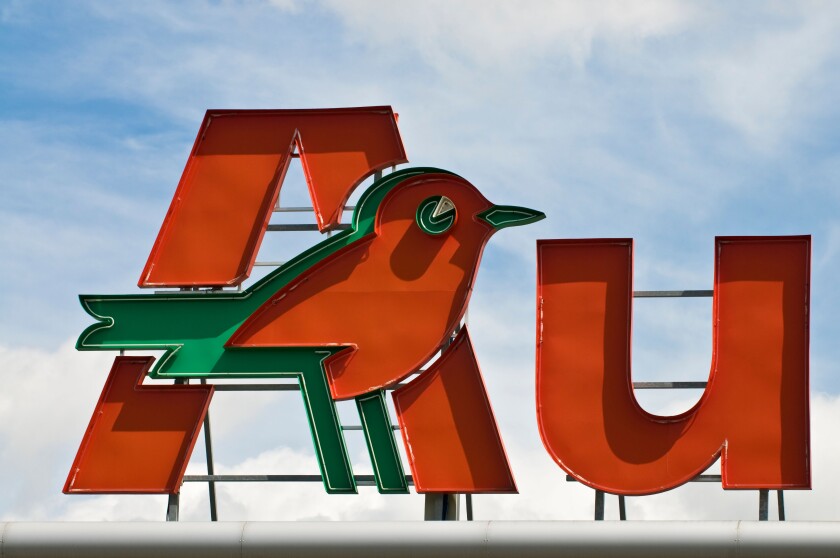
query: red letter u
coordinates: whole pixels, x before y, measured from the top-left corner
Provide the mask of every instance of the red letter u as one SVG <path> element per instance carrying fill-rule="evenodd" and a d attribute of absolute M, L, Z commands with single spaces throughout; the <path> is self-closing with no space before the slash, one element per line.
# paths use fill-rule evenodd
<path fill-rule="evenodd" d="M 594 488 L 625 495 L 649 494 L 671 489 L 695 477 L 721 456 L 723 488 L 810 488 L 808 358 L 810 236 L 716 238 L 713 313 L 713 353 L 708 385 L 697 405 L 677 416 L 655 416 L 641 409 L 634 396 L 630 374 L 630 336 L 632 289 L 632 239 L 548 240 L 538 242 L 537 418 L 544 445 L 559 465 L 578 480 Z"/>

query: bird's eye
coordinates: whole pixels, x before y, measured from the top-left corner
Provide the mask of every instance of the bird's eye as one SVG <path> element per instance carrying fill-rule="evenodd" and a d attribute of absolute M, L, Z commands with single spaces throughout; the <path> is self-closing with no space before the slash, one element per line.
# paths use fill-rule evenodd
<path fill-rule="evenodd" d="M 424 200 L 418 207 L 416 214 L 416 221 L 419 227 L 426 233 L 432 235 L 439 235 L 444 233 L 450 229 L 456 221 L 457 215 L 456 209 L 454 204 L 447 196 L 434 196 Z"/>

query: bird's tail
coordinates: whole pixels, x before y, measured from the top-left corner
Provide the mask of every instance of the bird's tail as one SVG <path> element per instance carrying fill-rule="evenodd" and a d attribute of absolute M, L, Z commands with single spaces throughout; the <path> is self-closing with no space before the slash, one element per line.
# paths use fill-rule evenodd
<path fill-rule="evenodd" d="M 159 305 L 149 297 L 136 297 L 109 295 L 80 295 L 80 302 L 86 313 L 95 318 L 96 322 L 86 328 L 79 337 L 76 346 L 77 350 L 95 350 L 114 349 L 153 348 L 159 345 L 153 338 L 156 323 L 161 323 L 160 318 L 153 315 Z"/>

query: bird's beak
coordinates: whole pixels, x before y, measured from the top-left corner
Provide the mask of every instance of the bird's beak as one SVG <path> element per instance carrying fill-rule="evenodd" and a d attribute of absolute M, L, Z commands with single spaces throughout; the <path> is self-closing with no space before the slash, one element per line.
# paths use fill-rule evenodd
<path fill-rule="evenodd" d="M 545 218 L 545 214 L 541 212 L 527 208 L 514 206 L 495 205 L 479 213 L 477 217 L 490 225 L 497 230 L 508 227 L 524 225 L 536 222 Z"/>

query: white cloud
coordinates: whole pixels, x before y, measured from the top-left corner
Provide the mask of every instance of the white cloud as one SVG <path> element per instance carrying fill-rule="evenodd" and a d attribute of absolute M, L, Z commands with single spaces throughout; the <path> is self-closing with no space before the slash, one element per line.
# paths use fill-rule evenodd
<path fill-rule="evenodd" d="M 417 519 L 422 512 L 422 500 L 415 495 L 406 495 L 389 497 L 379 495 L 375 487 L 359 487 L 359 494 L 339 496 L 326 494 L 321 483 L 223 483 L 217 485 L 218 504 L 220 520 L 359 520 L 363 519 L 380 520 Z M 313 474 L 319 469 L 312 451 L 299 451 L 287 448 L 278 448 L 263 452 L 256 456 L 231 466 L 218 465 L 218 474 Z M 366 452 L 354 456 L 354 472 L 358 474 L 371 474 Z M 205 501 L 206 484 L 199 487 L 189 487 L 193 493 L 198 492 Z M 204 519 L 207 508 L 195 510 L 195 519 Z"/>
<path fill-rule="evenodd" d="M 525 4 L 483 1 L 395 3 L 379 0 L 352 3 L 325 0 L 325 4 L 343 20 L 348 42 L 364 45 L 378 57 L 410 64 L 416 59 L 432 68 L 448 86 L 472 90 L 467 98 L 474 102 L 506 90 L 517 91 L 518 102 L 526 106 L 534 99 L 547 100 L 561 101 L 568 91 L 584 86 L 589 96 L 599 96 L 596 111 L 610 111 L 627 102 L 634 87 L 649 88 L 647 110 L 666 109 L 655 117 L 667 132 L 669 112 L 696 111 L 694 117 L 711 117 L 737 130 L 753 149 L 772 153 L 801 134 L 803 122 L 815 113 L 814 100 L 822 107 L 832 103 L 831 91 L 836 80 L 825 67 L 840 53 L 840 11 L 835 3 L 797 3 L 777 5 L 719 5 L 666 0 L 638 2 L 533 1 Z M 651 172 L 648 167 L 622 169 L 631 173 Z M 613 79 L 601 81 L 600 74 L 607 69 Z M 521 84 L 531 84 L 542 81 L 542 91 Z M 643 176 L 642 184 L 656 181 L 655 177 Z M 607 158 L 608 163 L 620 166 L 621 160 Z M 629 81 L 619 84 L 618 75 Z"/>
<path fill-rule="evenodd" d="M 269 0 L 269 4 L 274 7 L 282 11 L 294 13 L 299 11 L 301 8 L 301 4 L 303 4 L 303 0 Z"/>
<path fill-rule="evenodd" d="M 5 259 L 0 271 L 0 281 L 7 286 L 9 295 L 0 297 L 0 309 L 7 319 L 0 321 L 0 333 L 8 344 L 54 346 L 63 340 L 85 319 L 75 296 L 82 290 L 112 290 L 133 287 L 164 213 L 168 198 L 154 194 L 159 183 L 169 196 L 177 183 L 178 169 L 165 181 L 166 170 L 177 155 L 169 152 L 171 137 L 137 135 L 134 139 L 144 146 L 139 149 L 126 149 L 121 143 L 125 136 L 102 141 L 93 133 L 82 131 L 69 123 L 52 123 L 14 119 L 0 122 L 0 173 L 5 199 L 0 211 L 0 251 Z M 158 142 L 157 148 L 149 148 L 146 142 Z"/>
<path fill-rule="evenodd" d="M 163 121 L 170 119 L 194 133 L 205 110 L 209 108 L 263 108 L 313 106 L 350 106 L 382 103 L 384 99 L 379 86 L 339 62 L 340 52 L 332 41 L 327 52 L 318 41 L 301 41 L 298 35 L 302 23 L 310 23 L 301 9 L 303 3 L 293 0 L 277 0 L 270 2 L 224 2 L 208 6 L 201 2 L 178 4 L 156 1 L 118 6 L 110 2 L 92 0 L 74 8 L 73 16 L 91 27 L 92 31 L 83 35 L 67 34 L 59 49 L 31 54 L 38 62 L 31 64 L 10 63 L 9 72 L 17 85 L 61 98 L 71 95 L 74 100 L 91 103 L 120 101 L 134 107 L 150 108 Z M 332 85 L 337 78 L 344 82 L 340 91 Z"/>
<path fill-rule="evenodd" d="M 579 67 L 584 65 L 590 57 L 594 40 L 631 41 L 675 33 L 685 25 L 694 12 L 690 5 L 666 0 L 657 0 L 629 3 L 621 2 L 602 2 L 596 7 L 588 1 L 535 1 L 523 3 L 471 1 L 453 3 L 441 0 L 431 2 L 397 3 L 380 0 L 351 3 L 327 0 L 326 4 L 341 17 L 353 39 L 385 48 L 410 46 L 417 56 L 442 72 L 459 71 L 475 66 L 508 70 L 514 67 L 529 66 L 548 55 L 557 54 Z"/>
<path fill-rule="evenodd" d="M 840 11 L 834 3 L 822 3 L 818 5 L 788 4 L 776 23 L 749 31 L 716 49 L 708 57 L 695 61 L 696 67 L 702 74 L 702 80 L 713 112 L 746 136 L 752 144 L 762 149 L 771 150 L 791 134 L 799 131 L 801 120 L 812 114 L 817 104 L 834 102 L 830 94 L 825 88 L 831 81 L 822 76 L 827 62 L 840 53 L 840 43 L 837 39 L 840 28 Z"/>
<path fill-rule="evenodd" d="M 0 368 L 5 376 L 0 396 L 0 468 L 3 472 L 0 491 L 4 494 L 0 507 L 0 515 L 7 518 L 26 517 L 33 519 L 53 517 L 62 504 L 61 490 L 79 442 L 86 428 L 110 367 L 113 355 L 98 353 L 76 353 L 71 343 L 67 343 L 54 351 L 0 347 Z"/>

